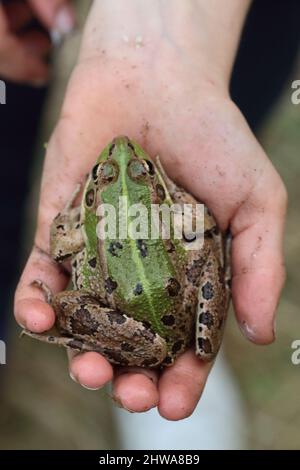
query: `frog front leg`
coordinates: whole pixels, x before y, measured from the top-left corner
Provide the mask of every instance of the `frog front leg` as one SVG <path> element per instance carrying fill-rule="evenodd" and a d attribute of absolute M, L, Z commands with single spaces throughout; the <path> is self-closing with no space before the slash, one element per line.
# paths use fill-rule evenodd
<path fill-rule="evenodd" d="M 52 297 L 51 302 L 57 316 L 56 325 L 61 336 L 41 335 L 26 331 L 24 333 L 39 340 L 77 350 L 81 352 L 90 351 L 97 351 L 114 364 L 126 366 L 155 367 L 161 363 L 167 354 L 167 348 L 165 340 L 150 329 L 147 325 L 135 320 L 119 310 L 107 307 L 103 301 L 94 297 L 90 292 L 77 290 L 78 291 L 64 291 Z M 49 289 L 40 283 L 41 287 L 49 299 Z"/>
<path fill-rule="evenodd" d="M 201 281 L 199 291 L 199 308 L 197 313 L 196 328 L 196 354 L 206 361 L 210 361 L 215 358 L 221 345 L 230 296 L 230 277 L 231 277 L 229 260 L 230 252 L 230 238 L 226 238 L 223 259 L 218 254 L 213 240 L 207 243 L 208 256 L 201 272 Z"/>
<path fill-rule="evenodd" d="M 70 199 L 66 204 L 62 211 L 56 216 L 51 225 L 50 232 L 50 254 L 53 259 L 58 262 L 62 262 L 82 250 L 84 246 L 84 244 L 81 227 L 80 216 L 80 207 L 73 207 L 74 202 L 81 189 L 81 185 L 78 185 L 75 189 Z"/>

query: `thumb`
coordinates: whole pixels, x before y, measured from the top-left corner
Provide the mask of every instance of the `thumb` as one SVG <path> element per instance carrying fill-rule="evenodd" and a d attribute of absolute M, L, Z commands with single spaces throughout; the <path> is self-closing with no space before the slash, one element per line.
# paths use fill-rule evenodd
<path fill-rule="evenodd" d="M 42 23 L 51 33 L 52 38 L 56 43 L 73 30 L 76 24 L 74 8 L 68 0 L 28 0 L 29 3 L 34 13 Z"/>

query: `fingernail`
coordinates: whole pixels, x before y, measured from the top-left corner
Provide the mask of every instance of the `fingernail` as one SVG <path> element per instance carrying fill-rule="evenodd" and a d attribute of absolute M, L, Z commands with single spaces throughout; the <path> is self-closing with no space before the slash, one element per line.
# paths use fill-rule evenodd
<path fill-rule="evenodd" d="M 246 321 L 242 321 L 239 325 L 240 329 L 246 338 L 250 340 L 255 342 L 257 336 L 255 331 L 253 327 L 250 327 Z"/>
<path fill-rule="evenodd" d="M 117 396 L 113 395 L 111 397 L 116 407 L 117 406 L 119 408 L 123 409 L 130 413 L 135 413 L 135 411 L 128 408 L 129 407 L 124 406 L 124 405 L 121 400 Z"/>
<path fill-rule="evenodd" d="M 86 390 L 96 391 L 101 389 L 103 387 L 97 387 L 95 388 L 89 387 L 83 384 L 81 384 L 83 388 L 88 389 Z"/>
<path fill-rule="evenodd" d="M 53 45 L 59 45 L 65 36 L 66 36 L 72 32 L 75 26 L 75 19 L 73 11 L 69 6 L 65 5 L 59 9 L 56 15 L 55 19 L 54 26 L 50 34 Z"/>
<path fill-rule="evenodd" d="M 77 379 L 75 377 L 71 371 L 69 371 L 69 375 L 72 380 L 76 383 L 78 383 Z"/>

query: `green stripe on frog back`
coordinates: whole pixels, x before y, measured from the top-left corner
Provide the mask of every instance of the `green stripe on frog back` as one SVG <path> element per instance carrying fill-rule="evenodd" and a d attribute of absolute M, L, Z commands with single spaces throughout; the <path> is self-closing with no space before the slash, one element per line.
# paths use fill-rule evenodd
<path fill-rule="evenodd" d="M 161 314 L 171 310 L 173 300 L 166 295 L 166 291 L 161 274 L 171 273 L 170 275 L 174 274 L 174 270 L 168 255 L 165 251 L 162 239 L 156 241 L 156 246 L 148 242 L 149 250 L 159 248 L 160 258 L 160 271 L 157 272 L 157 277 L 153 267 L 157 262 L 155 255 L 150 258 L 141 258 L 140 252 L 137 248 L 136 241 L 127 235 L 127 239 L 123 241 L 124 246 L 123 253 L 118 257 L 108 255 L 111 240 L 105 240 L 105 251 L 107 255 L 108 265 L 108 272 L 113 279 L 123 283 L 121 288 L 115 290 L 115 295 L 122 299 L 124 292 L 132 292 L 132 282 L 136 280 L 142 284 L 143 288 L 143 293 L 137 298 L 130 300 L 136 301 L 132 311 L 128 312 L 135 318 L 139 320 L 147 320 L 152 326 L 155 331 L 162 335 L 166 333 L 166 329 L 160 320 Z M 127 175 L 126 165 L 120 167 L 120 180 L 106 189 L 108 190 L 102 192 L 103 202 L 111 202 L 118 210 L 119 196 L 123 196 L 127 197 L 128 207 L 135 203 L 142 201 L 150 212 L 151 198 L 149 187 L 131 181 Z M 156 289 L 160 291 L 155 299 L 153 296 L 153 288 L 152 281 L 154 278 Z M 123 299 L 126 307 L 126 300 Z M 119 216 L 117 209 L 117 218 Z"/>

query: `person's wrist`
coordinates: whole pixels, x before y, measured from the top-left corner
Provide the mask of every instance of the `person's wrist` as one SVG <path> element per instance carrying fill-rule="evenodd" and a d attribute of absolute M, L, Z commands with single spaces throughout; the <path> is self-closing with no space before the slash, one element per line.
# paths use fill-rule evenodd
<path fill-rule="evenodd" d="M 101 2 L 95 1 L 86 24 L 79 60 L 81 62 L 93 60 L 102 62 L 99 66 L 108 61 L 123 62 L 131 62 L 136 65 L 153 66 L 158 62 L 162 68 L 165 63 L 189 68 L 193 67 L 202 76 L 206 75 L 208 80 L 228 86 L 232 66 L 243 22 L 246 15 L 250 0 L 230 0 L 224 5 L 216 0 L 188 0 L 184 2 L 177 0 L 168 1 L 162 0 L 143 1 L 142 8 L 139 0 L 115 1 L 102 0 Z"/>

